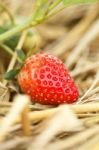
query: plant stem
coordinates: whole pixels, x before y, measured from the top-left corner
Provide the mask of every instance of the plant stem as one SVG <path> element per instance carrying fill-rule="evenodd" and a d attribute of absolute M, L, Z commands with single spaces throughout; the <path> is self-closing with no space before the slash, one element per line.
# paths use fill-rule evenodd
<path fill-rule="evenodd" d="M 9 47 L 6 45 L 2 43 L 1 42 L 0 47 L 10 54 L 11 55 L 13 56 L 14 54 L 13 50 Z M 18 62 L 22 62 L 18 56 L 17 58 Z"/>
<path fill-rule="evenodd" d="M 35 19 L 35 15 L 37 12 L 37 11 L 33 14 L 32 15 L 25 23 L 22 23 L 24 24 L 14 26 L 12 29 L 0 35 L 0 42 L 1 42 L 7 39 L 20 32 L 30 27 L 36 26 L 38 24 L 44 21 L 43 19 L 41 22 L 36 22 Z M 49 12 L 53 9 L 59 4 L 61 3 L 61 0 L 59 0 L 55 1 L 52 5 L 50 5 L 48 12 Z"/>
<path fill-rule="evenodd" d="M 17 59 L 17 55 L 16 51 L 15 51 L 13 56 L 8 67 L 7 72 L 13 69 L 13 68 L 15 64 Z M 20 38 L 17 46 L 16 49 L 21 49 L 22 46 L 24 42 L 26 35 L 27 31 L 24 31 L 21 36 Z M 5 80 L 3 82 L 4 86 L 6 86 L 8 82 L 9 81 Z"/>
<path fill-rule="evenodd" d="M 2 43 L 0 43 L 0 47 L 10 54 L 11 55 L 15 54 L 14 53 L 11 48 L 10 48 L 6 45 Z"/>
<path fill-rule="evenodd" d="M 13 69 L 14 66 L 16 62 L 17 56 L 16 50 L 12 58 L 8 68 L 7 71 L 11 71 L 9 70 Z M 26 32 L 25 30 L 22 34 L 22 36 L 20 38 L 17 46 L 16 49 L 21 49 L 22 46 L 24 42 L 24 40 L 26 36 Z"/>
<path fill-rule="evenodd" d="M 54 2 L 53 2 L 51 6 L 49 8 L 49 12 L 62 2 L 62 0 L 58 0 Z"/>
<path fill-rule="evenodd" d="M 30 23 L 28 22 L 29 23 L 20 24 L 22 25 L 17 25 L 10 30 L 0 35 L 0 42 L 1 42 L 9 38 L 10 37 L 11 37 L 16 34 L 24 30 L 25 30 L 25 29 L 30 27 Z"/>
<path fill-rule="evenodd" d="M 66 8 L 64 6 L 60 8 L 47 16 L 46 15 L 46 19 L 48 19 L 53 16 L 58 14 L 58 13 L 64 9 Z"/>

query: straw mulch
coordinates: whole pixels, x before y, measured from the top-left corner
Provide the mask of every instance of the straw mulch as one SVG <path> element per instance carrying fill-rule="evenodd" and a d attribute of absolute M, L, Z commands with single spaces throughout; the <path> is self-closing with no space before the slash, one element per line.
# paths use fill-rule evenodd
<path fill-rule="evenodd" d="M 91 5 L 80 5 L 74 6 L 67 8 L 52 18 L 51 18 L 45 23 L 39 26 L 35 29 L 33 29 L 34 37 L 26 43 L 22 37 L 23 42 L 22 46 L 26 52 L 29 46 L 33 48 L 33 53 L 43 50 L 49 53 L 57 56 L 62 59 L 65 64 L 69 69 L 71 73 L 75 80 L 80 92 L 80 96 L 78 101 L 74 104 L 70 105 L 64 105 L 56 107 L 39 105 L 40 104 L 33 104 L 29 103 L 29 97 L 25 95 L 21 95 L 19 92 L 16 79 L 12 81 L 8 82 L 3 79 L 3 75 L 9 66 L 11 62 L 11 58 L 1 47 L 0 50 L 0 101 L 0 150 L 65 150 L 99 150 L 99 4 Z M 20 10 L 20 17 L 18 18 L 18 22 L 24 18 L 28 14 L 28 10 L 24 12 L 24 8 L 26 4 L 24 3 L 22 10 Z M 9 5 L 9 7 L 13 7 L 12 11 L 16 12 L 15 11 L 21 4 L 14 8 L 13 4 Z M 26 8 L 31 7 L 31 2 L 29 7 Z M 20 44 L 17 46 L 20 47 Z"/>

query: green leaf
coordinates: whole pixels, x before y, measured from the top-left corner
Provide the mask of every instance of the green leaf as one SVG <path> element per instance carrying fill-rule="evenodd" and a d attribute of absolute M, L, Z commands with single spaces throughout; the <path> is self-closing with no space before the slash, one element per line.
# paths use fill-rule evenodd
<path fill-rule="evenodd" d="M 42 23 L 42 21 L 45 17 L 47 13 L 49 5 L 47 4 L 43 4 L 39 7 L 38 8 L 37 13 L 35 15 L 35 20 L 40 23 L 41 21 Z"/>
<path fill-rule="evenodd" d="M 5 44 L 10 47 L 10 48 L 14 50 L 18 42 L 20 35 L 21 34 L 16 34 L 18 35 L 13 36 L 10 38 L 4 41 L 4 45 Z M 9 30 L 9 28 L 10 30 L 12 26 L 8 26 L 4 25 L 6 26 L 0 26 L 0 34 L 2 34 Z"/>
<path fill-rule="evenodd" d="M 79 4 L 90 3 L 94 2 L 92 3 L 99 2 L 99 0 L 63 0 L 64 5 L 68 5 Z"/>
<path fill-rule="evenodd" d="M 26 56 L 22 49 L 17 49 L 16 51 L 19 58 L 20 59 L 23 61 L 25 61 L 26 57 Z"/>
<path fill-rule="evenodd" d="M 19 73 L 20 69 L 14 69 L 12 70 L 11 70 L 5 73 L 4 78 L 7 80 L 11 80 L 12 79 Z"/>
<path fill-rule="evenodd" d="M 13 49 L 14 52 L 15 48 L 17 45 L 20 35 L 18 34 L 6 40 L 5 41 L 4 43 L 10 47 L 12 49 Z"/>
<path fill-rule="evenodd" d="M 41 6 L 41 5 L 46 3 L 47 2 L 49 1 L 47 0 L 37 0 L 36 3 L 37 7 Z"/>
<path fill-rule="evenodd" d="M 41 23 L 45 17 L 48 11 L 49 5 L 49 4 L 48 0 L 37 0 L 36 3 L 36 11 L 34 15 L 34 19 L 35 17 L 36 22 Z"/>
<path fill-rule="evenodd" d="M 5 29 L 4 28 L 0 26 L 0 34 L 1 34 L 3 33 L 7 30 Z"/>

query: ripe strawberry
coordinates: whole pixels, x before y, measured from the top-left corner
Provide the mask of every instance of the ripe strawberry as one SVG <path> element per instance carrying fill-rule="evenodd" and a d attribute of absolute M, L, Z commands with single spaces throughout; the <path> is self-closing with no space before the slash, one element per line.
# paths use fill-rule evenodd
<path fill-rule="evenodd" d="M 34 55 L 32 56 L 27 59 L 18 76 L 18 78 L 19 84 L 22 90 L 22 91 L 31 96 L 32 100 L 32 101 L 37 102 L 43 104 L 52 105 L 56 105 L 64 103 L 72 103 L 76 101 L 79 95 L 77 87 L 75 85 L 74 81 L 71 77 L 68 71 L 65 67 L 61 60 L 60 61 L 57 57 L 43 53 L 38 53 L 40 54 Z"/>

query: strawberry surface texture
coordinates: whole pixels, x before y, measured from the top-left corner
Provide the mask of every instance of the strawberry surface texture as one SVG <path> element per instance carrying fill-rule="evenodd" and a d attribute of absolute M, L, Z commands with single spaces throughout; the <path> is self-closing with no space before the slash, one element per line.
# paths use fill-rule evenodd
<path fill-rule="evenodd" d="M 26 60 L 18 75 L 18 81 L 22 91 L 30 96 L 32 101 L 35 102 L 46 105 L 57 105 L 65 103 L 67 103 L 69 104 L 74 102 L 77 101 L 79 94 L 78 89 L 75 84 L 73 79 L 70 75 L 69 72 L 63 63 L 60 59 L 54 56 L 44 53 L 39 53 L 37 54 L 32 56 L 26 59 Z"/>

